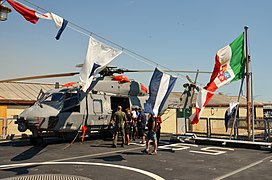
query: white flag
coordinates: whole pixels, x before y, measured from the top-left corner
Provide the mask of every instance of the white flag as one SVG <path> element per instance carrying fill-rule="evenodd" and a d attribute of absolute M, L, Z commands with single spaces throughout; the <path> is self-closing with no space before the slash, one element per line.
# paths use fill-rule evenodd
<path fill-rule="evenodd" d="M 114 48 L 104 44 L 96 40 L 92 37 L 90 37 L 89 42 L 88 48 L 84 64 L 80 72 L 80 81 L 84 84 L 83 89 L 84 92 L 86 92 L 90 86 L 92 82 L 94 76 L 95 76 L 102 70 L 113 60 L 123 52 Z"/>

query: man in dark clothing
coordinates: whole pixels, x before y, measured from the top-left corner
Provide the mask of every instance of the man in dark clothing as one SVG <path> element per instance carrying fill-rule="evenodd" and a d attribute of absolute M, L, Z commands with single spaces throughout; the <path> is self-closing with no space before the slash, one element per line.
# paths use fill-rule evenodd
<path fill-rule="evenodd" d="M 133 128 L 132 125 L 132 120 L 131 109 L 129 108 L 126 109 L 126 114 L 127 120 L 125 124 L 125 131 L 126 145 L 130 145 L 130 140 Z"/>
<path fill-rule="evenodd" d="M 138 131 L 139 135 L 142 140 L 140 143 L 143 144 L 145 143 L 145 133 L 146 129 L 145 131 L 146 125 L 146 116 L 144 112 L 143 112 L 141 108 L 139 108 L 138 111 L 139 111 L 138 120 Z"/>
<path fill-rule="evenodd" d="M 160 115 L 158 115 L 156 119 L 156 130 L 157 142 L 159 146 L 160 135 L 161 133 L 161 126 L 162 120 Z"/>
<path fill-rule="evenodd" d="M 148 153 L 152 155 L 156 155 L 157 153 L 157 146 L 156 129 L 156 121 L 152 113 L 149 113 L 148 118 L 148 124 L 147 122 L 148 131 L 146 137 L 147 141 L 146 142 L 146 149 L 141 152 L 145 153 L 148 154 Z M 149 153 L 149 150 L 150 140 L 153 140 L 154 149 L 152 153 Z"/>
<path fill-rule="evenodd" d="M 118 105 L 117 112 L 115 112 L 113 116 L 113 120 L 115 123 L 115 127 L 114 136 L 113 145 L 112 145 L 115 149 L 117 146 L 118 134 L 121 133 L 122 139 L 122 146 L 121 144 L 122 148 L 124 146 L 125 138 L 125 133 L 124 126 L 126 122 L 127 118 L 126 119 L 126 115 L 123 111 L 122 113 L 122 108 L 123 107 L 119 106 Z"/>

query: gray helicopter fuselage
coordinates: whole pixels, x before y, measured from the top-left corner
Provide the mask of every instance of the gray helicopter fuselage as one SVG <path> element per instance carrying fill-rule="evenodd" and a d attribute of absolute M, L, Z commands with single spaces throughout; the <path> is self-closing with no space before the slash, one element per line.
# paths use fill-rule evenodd
<path fill-rule="evenodd" d="M 149 95 L 141 89 L 141 84 L 135 81 L 125 82 L 113 81 L 110 76 L 105 76 L 103 77 L 98 77 L 91 86 L 92 91 L 86 94 L 81 92 L 80 88 L 72 88 L 55 89 L 45 93 L 40 97 L 38 99 L 36 103 L 22 112 L 19 116 L 16 122 L 18 125 L 18 130 L 22 132 L 26 131 L 28 129 L 32 132 L 34 137 L 45 131 L 59 133 L 64 133 L 77 132 L 81 130 L 81 126 L 85 125 L 89 126 L 92 130 L 102 130 L 108 126 L 110 122 L 112 114 L 116 110 L 118 105 L 120 105 L 124 108 L 130 108 L 134 106 L 143 107 Z"/>

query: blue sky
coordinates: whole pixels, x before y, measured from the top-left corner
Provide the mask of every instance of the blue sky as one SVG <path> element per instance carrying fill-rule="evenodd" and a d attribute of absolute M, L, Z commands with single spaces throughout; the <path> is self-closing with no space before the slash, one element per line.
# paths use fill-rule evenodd
<path fill-rule="evenodd" d="M 204 1 L 198 0 L 136 0 L 118 0 L 114 1 L 106 0 L 86 0 L 76 1 L 66 0 L 61 1 L 29 0 L 29 1 L 74 23 L 145 57 L 173 70 L 194 70 L 213 71 L 214 58 L 217 51 L 231 42 L 244 31 L 244 26 L 249 25 L 249 51 L 252 59 L 251 68 L 254 77 L 253 81 L 255 98 L 261 100 L 272 101 L 270 92 L 271 84 L 268 80 L 270 76 L 272 64 L 269 53 L 272 49 L 272 38 L 271 34 L 272 24 L 271 20 L 272 14 L 272 1 L 268 0 L 257 1 L 251 0 L 231 0 L 227 1 L 209 0 Z M 84 62 L 88 41 L 88 37 L 72 29 L 67 28 L 59 41 L 54 39 L 57 32 L 53 22 L 41 19 L 35 25 L 25 20 L 22 16 L 12 9 L 7 21 L 0 23 L 1 30 L 0 41 L 1 64 L 0 68 L 1 74 L 0 79 L 4 79 L 36 75 L 80 71 L 74 66 Z M 138 69 L 154 69 L 154 66 L 142 62 L 123 53 L 118 59 L 114 60 L 112 64 L 125 68 Z M 216 92 L 223 92 L 228 95 L 238 95 L 240 80 L 221 88 Z M 126 75 L 130 78 L 143 82 L 147 86 L 151 77 L 152 73 L 132 73 Z M 186 82 L 184 76 L 180 76 L 174 90 L 179 91 L 183 90 L 182 84 Z M 200 74 L 198 83 L 205 85 L 209 80 L 209 75 Z M 78 77 L 58 79 L 62 83 L 80 80 Z M 56 78 L 47 80 L 35 80 L 41 82 L 55 82 Z M 34 8 L 23 0 L 18 1 Z M 193 80 L 195 74 L 189 74 Z M 7 3 L 3 4 L 10 7 Z"/>

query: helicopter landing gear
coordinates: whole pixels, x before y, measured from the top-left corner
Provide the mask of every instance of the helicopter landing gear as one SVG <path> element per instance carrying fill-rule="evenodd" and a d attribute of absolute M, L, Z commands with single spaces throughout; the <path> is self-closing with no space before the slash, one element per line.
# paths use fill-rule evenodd
<path fill-rule="evenodd" d="M 112 126 L 108 126 L 107 128 L 101 130 L 100 133 L 102 136 L 104 140 L 108 140 L 108 139 L 112 140 L 114 132 L 114 130 Z"/>
<path fill-rule="evenodd" d="M 41 137 L 38 133 L 38 131 L 34 130 L 36 131 L 32 131 L 32 136 L 30 138 L 30 143 L 33 145 L 39 145 L 43 144 L 44 140 L 43 142 L 43 137 Z"/>
<path fill-rule="evenodd" d="M 30 137 L 30 143 L 33 145 L 39 145 L 43 144 L 44 140 L 43 142 L 43 137 L 39 136 L 35 137 L 31 136 L 33 137 Z"/>

